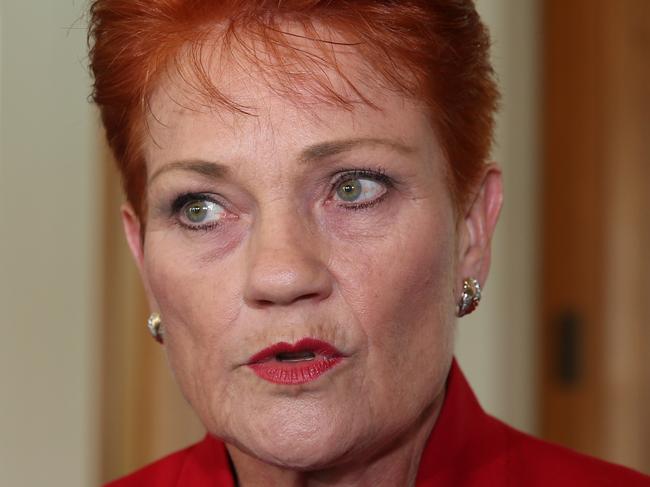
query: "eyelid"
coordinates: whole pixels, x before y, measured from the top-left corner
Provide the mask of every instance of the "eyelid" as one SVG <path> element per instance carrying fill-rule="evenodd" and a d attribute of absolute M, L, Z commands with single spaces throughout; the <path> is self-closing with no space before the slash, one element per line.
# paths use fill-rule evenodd
<path fill-rule="evenodd" d="M 225 208 L 223 202 L 219 201 L 219 198 L 215 195 L 211 193 L 202 193 L 190 192 L 178 195 L 172 202 L 170 209 L 172 215 L 178 214 L 188 203 L 199 201 L 209 201 L 213 203 L 217 204 Z"/>
<path fill-rule="evenodd" d="M 377 169 L 352 169 L 340 171 L 335 174 L 332 185 L 335 186 L 346 179 L 359 178 L 365 178 L 380 182 L 388 186 L 393 186 L 393 181 L 391 177 L 387 176 L 383 168 L 379 168 Z"/>

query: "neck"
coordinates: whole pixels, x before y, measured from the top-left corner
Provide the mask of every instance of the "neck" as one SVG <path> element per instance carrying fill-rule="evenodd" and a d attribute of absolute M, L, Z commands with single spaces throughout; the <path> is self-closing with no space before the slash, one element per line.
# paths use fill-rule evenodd
<path fill-rule="evenodd" d="M 393 487 L 397 485 L 408 487 L 414 487 L 422 454 L 430 434 L 437 419 L 444 400 L 444 393 L 425 411 L 415 425 L 403 435 L 392 442 L 383 449 L 376 452 L 370 452 L 361 459 L 353 462 L 344 462 L 322 469 L 310 471 L 296 471 L 263 462 L 231 445 L 227 448 L 236 470 L 238 487 L 266 487 L 270 485 L 280 487 Z"/>

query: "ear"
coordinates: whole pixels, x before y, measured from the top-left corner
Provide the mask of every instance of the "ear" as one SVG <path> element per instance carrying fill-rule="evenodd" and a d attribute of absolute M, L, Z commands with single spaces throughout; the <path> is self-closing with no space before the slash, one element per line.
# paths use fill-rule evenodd
<path fill-rule="evenodd" d="M 141 223 L 139 218 L 131 204 L 127 202 L 121 206 L 121 215 L 123 227 L 126 239 L 131 252 L 139 271 L 140 275 L 144 280 L 144 243 L 141 232 Z"/>
<path fill-rule="evenodd" d="M 142 229 L 142 224 L 138 216 L 130 203 L 124 203 L 121 208 L 121 216 L 126 239 L 137 267 L 147 296 L 152 310 L 157 310 L 159 308 L 152 294 L 144 262 L 144 243 Z"/>
<path fill-rule="evenodd" d="M 476 278 L 483 287 L 487 278 L 491 260 L 491 242 L 495 227 L 501 210 L 503 195 L 502 174 L 500 168 L 495 164 L 490 164 L 485 167 L 478 190 L 474 198 L 465 208 L 465 212 L 459 219 L 459 232 L 458 275 L 461 280 L 467 278 Z M 455 284 L 460 285 L 461 281 Z"/>

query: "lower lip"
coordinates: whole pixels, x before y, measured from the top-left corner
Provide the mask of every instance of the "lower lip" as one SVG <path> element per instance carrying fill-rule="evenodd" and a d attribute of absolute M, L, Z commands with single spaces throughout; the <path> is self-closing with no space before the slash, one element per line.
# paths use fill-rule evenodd
<path fill-rule="evenodd" d="M 310 361 L 292 362 L 282 362 L 275 360 L 251 364 L 248 366 L 261 378 L 272 383 L 286 385 L 298 385 L 308 383 L 314 381 L 334 367 L 343 359 L 340 357 L 332 357 L 318 356 Z"/>

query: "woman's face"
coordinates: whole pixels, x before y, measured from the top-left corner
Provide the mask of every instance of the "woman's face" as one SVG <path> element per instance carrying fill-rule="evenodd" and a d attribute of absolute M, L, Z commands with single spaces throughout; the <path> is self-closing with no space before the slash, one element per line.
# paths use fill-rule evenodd
<path fill-rule="evenodd" d="M 366 455 L 376 446 L 413 433 L 440 404 L 452 352 L 455 307 L 463 277 L 478 269 L 470 221 L 454 211 L 446 163 L 424 107 L 396 93 L 367 85 L 365 93 L 379 109 L 358 102 L 352 110 L 313 100 L 311 104 L 289 103 L 247 69 L 230 67 L 220 74 L 219 85 L 233 99 L 255 111 L 254 116 L 194 105 L 188 87 L 181 82 L 168 84 L 154 95 L 145 149 L 148 177 L 148 212 L 144 242 L 140 248 L 138 221 L 131 210 L 125 209 L 126 229 L 153 307 L 163 318 L 166 348 L 171 366 L 183 393 L 210 432 L 263 461 L 296 468 L 315 468 Z M 306 338 L 328 343 L 303 342 L 298 349 L 267 348 L 279 343 L 295 344 Z"/>

